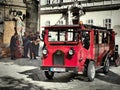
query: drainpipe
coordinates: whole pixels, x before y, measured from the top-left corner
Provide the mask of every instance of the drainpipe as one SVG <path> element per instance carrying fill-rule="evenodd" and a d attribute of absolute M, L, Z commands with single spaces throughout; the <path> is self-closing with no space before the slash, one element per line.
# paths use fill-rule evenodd
<path fill-rule="evenodd" d="M 41 29 L 41 0 L 39 0 L 38 13 L 38 30 L 40 33 Z"/>
<path fill-rule="evenodd" d="M 70 12 L 71 7 L 68 7 L 68 14 L 67 25 L 70 25 L 71 23 L 71 10 Z"/>

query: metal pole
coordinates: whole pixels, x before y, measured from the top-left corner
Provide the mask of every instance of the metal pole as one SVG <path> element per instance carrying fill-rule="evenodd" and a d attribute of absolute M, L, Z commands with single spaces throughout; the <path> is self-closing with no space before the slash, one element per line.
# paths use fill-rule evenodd
<path fill-rule="evenodd" d="M 68 10 L 68 17 L 67 21 L 68 19 L 67 25 L 70 25 L 71 23 L 71 12 L 70 11 L 71 7 L 69 5 Z"/>
<path fill-rule="evenodd" d="M 40 29 L 41 25 L 40 23 L 41 19 L 41 0 L 39 0 L 39 3 L 38 10 L 39 8 L 38 12 L 39 22 L 38 29 L 40 33 L 41 27 Z"/>

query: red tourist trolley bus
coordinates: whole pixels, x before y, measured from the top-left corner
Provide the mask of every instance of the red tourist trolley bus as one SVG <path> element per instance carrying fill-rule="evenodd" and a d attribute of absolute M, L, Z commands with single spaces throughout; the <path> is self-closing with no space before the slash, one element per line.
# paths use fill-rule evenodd
<path fill-rule="evenodd" d="M 95 71 L 101 68 L 102 68 L 104 73 L 108 73 L 110 64 L 109 60 L 110 62 L 111 57 L 116 56 L 114 55 L 115 51 L 114 49 L 115 47 L 115 33 L 112 29 L 110 30 L 106 29 L 106 28 L 88 25 L 83 25 L 69 25 L 63 26 L 65 25 L 59 26 L 50 26 L 44 27 L 45 29 L 42 35 L 44 41 L 42 62 L 41 69 L 45 71 L 45 74 L 48 79 L 52 79 L 54 75 L 54 72 L 73 72 L 77 73 L 79 72 L 83 72 L 85 76 L 87 76 L 89 81 L 93 81 L 95 77 Z"/>

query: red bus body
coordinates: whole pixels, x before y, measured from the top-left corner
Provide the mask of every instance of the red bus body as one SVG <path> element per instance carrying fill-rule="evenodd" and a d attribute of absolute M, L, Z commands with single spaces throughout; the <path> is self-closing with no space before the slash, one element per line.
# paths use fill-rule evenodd
<path fill-rule="evenodd" d="M 115 35 L 113 31 L 111 29 L 110 31 L 103 28 L 99 28 L 94 26 L 90 27 L 89 25 L 73 25 L 69 26 L 55 26 L 43 27 L 45 28 L 44 35 L 44 44 L 43 51 L 42 64 L 41 66 L 42 70 L 48 71 L 51 72 L 84 72 L 85 68 L 85 65 L 89 63 L 87 62 L 93 61 L 95 66 L 95 69 L 100 68 L 101 66 L 105 66 L 103 64 L 106 59 L 104 58 L 108 57 L 106 56 L 111 57 L 114 51 L 115 41 L 114 43 L 115 37 Z M 52 34 L 50 37 L 49 33 L 51 31 L 55 32 L 57 39 L 57 40 L 49 41 L 49 38 L 53 36 Z M 83 44 L 85 39 L 83 41 L 83 35 L 86 39 L 86 37 L 88 37 L 88 41 L 86 40 L 88 42 L 85 42 L 87 47 L 87 49 Z M 77 37 L 77 40 L 69 41 L 67 40 L 71 37 L 73 38 Z M 63 41 L 61 40 L 60 42 L 60 36 L 61 37 L 64 36 L 64 40 Z M 56 34 L 57 30 L 59 32 Z M 45 51 L 44 49 L 46 49 L 46 53 Z M 86 35 L 86 36 L 84 35 L 85 33 Z M 57 37 L 58 35 L 59 37 Z M 112 38 L 112 42 L 111 40 Z M 62 32 L 64 33 L 61 33 Z M 68 34 L 69 33 L 71 34 Z"/>

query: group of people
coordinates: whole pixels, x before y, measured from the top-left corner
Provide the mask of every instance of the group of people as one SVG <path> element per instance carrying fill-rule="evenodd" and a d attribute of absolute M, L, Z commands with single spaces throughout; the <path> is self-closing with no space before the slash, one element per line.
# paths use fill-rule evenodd
<path fill-rule="evenodd" d="M 11 60 L 14 60 L 19 57 L 28 58 L 30 57 L 30 59 L 36 59 L 36 56 L 39 56 L 39 45 L 40 39 L 39 32 L 34 33 L 32 32 L 24 32 L 24 34 L 21 38 L 21 39 L 20 41 L 20 37 L 16 31 L 15 29 L 15 32 L 13 36 L 11 37 L 10 44 L 11 56 Z M 21 50 L 21 45 L 22 47 L 23 50 Z M 21 44 L 22 42 L 22 46 Z M 21 52 L 22 51 L 24 52 Z"/>

